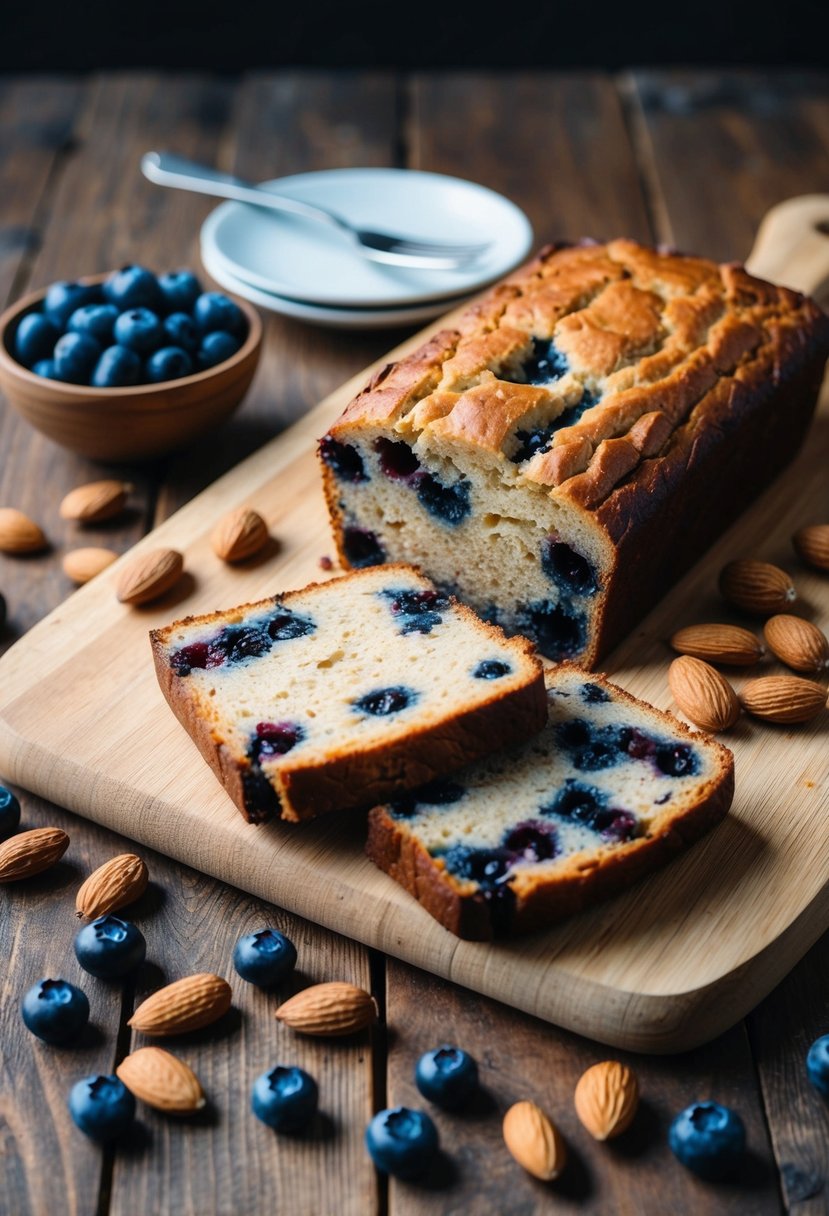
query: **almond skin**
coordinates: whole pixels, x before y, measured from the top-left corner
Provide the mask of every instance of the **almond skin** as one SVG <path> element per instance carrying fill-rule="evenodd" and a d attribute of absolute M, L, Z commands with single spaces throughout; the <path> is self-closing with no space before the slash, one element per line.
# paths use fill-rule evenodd
<path fill-rule="evenodd" d="M 190 1114 L 205 1107 L 206 1100 L 199 1080 L 189 1067 L 170 1053 L 158 1047 L 143 1047 L 128 1055 L 116 1068 L 116 1074 L 135 1097 L 158 1110 L 175 1114 Z"/>
<path fill-rule="evenodd" d="M 36 523 L 19 510 L 12 508 L 0 508 L 0 552 L 12 554 L 21 554 L 38 552 L 47 548 L 48 542 L 44 533 Z"/>
<path fill-rule="evenodd" d="M 574 1098 L 577 1115 L 586 1129 L 596 1140 L 605 1141 L 621 1134 L 630 1126 L 636 1113 L 639 1099 L 637 1078 L 630 1068 L 616 1061 L 604 1061 L 589 1068 L 581 1077 L 576 1087 Z"/>
<path fill-rule="evenodd" d="M 764 634 L 770 650 L 785 664 L 797 671 L 809 674 L 817 674 L 829 667 L 829 642 L 821 630 L 810 622 L 795 616 L 783 614 L 769 618 L 764 627 Z"/>
<path fill-rule="evenodd" d="M 799 530 L 792 539 L 793 546 L 799 558 L 806 564 L 822 571 L 829 571 L 829 524 L 819 524 L 805 527 Z"/>
<path fill-rule="evenodd" d="M 769 563 L 750 559 L 743 559 L 729 562 L 720 573 L 719 588 L 722 595 L 733 606 L 749 614 L 761 617 L 783 612 L 793 604 L 797 598 L 794 585 L 786 572 Z"/>
<path fill-rule="evenodd" d="M 111 859 L 93 872 L 83 883 L 76 896 L 76 912 L 79 917 L 94 919 L 125 907 L 137 900 L 147 888 L 149 877 L 147 866 L 141 858 L 134 854 L 122 854 Z"/>
<path fill-rule="evenodd" d="M 0 844 L 0 883 L 12 882 L 38 874 L 51 867 L 62 857 L 69 845 L 69 836 L 60 829 L 47 827 L 19 833 Z"/>
<path fill-rule="evenodd" d="M 116 561 L 118 556 L 114 551 L 98 547 L 87 547 L 70 551 L 65 554 L 62 563 L 63 571 L 69 579 L 78 585 L 84 585 Z"/>
<path fill-rule="evenodd" d="M 815 717 L 825 707 L 827 696 L 826 689 L 815 683 L 798 677 L 785 675 L 762 677 L 749 682 L 742 691 L 740 698 L 743 708 L 752 715 L 770 722 L 782 724 L 793 724 L 805 722 Z"/>
<path fill-rule="evenodd" d="M 171 549 L 156 549 L 140 554 L 122 569 L 116 585 L 116 591 L 119 601 L 133 605 L 140 605 L 158 598 L 172 588 L 181 576 L 183 569 L 183 557 L 179 552 Z"/>
<path fill-rule="evenodd" d="M 377 1014 L 376 1004 L 368 992 L 350 983 L 336 981 L 313 986 L 298 993 L 280 1006 L 274 1015 L 286 1025 L 301 1033 L 318 1036 L 340 1036 L 355 1033 L 365 1028 L 374 1021 Z"/>
<path fill-rule="evenodd" d="M 683 628 L 672 635 L 670 645 L 678 653 L 691 656 L 708 662 L 732 666 L 750 666 L 756 664 L 765 654 L 765 648 L 756 636 L 750 631 L 741 627 L 727 624 L 700 624 Z"/>
<path fill-rule="evenodd" d="M 544 1112 L 533 1102 L 526 1100 L 515 1104 L 506 1112 L 502 1127 L 504 1141 L 513 1158 L 531 1175 L 543 1181 L 553 1180 L 561 1174 L 566 1161 L 566 1148 L 558 1130 Z"/>
<path fill-rule="evenodd" d="M 739 716 L 740 708 L 736 693 L 727 680 L 711 666 L 700 659 L 684 655 L 672 661 L 669 668 L 668 681 L 674 699 L 679 708 L 694 724 L 711 733 L 716 733 L 733 726 Z"/>
<path fill-rule="evenodd" d="M 209 973 L 199 973 L 174 982 L 152 994 L 135 1010 L 127 1025 L 148 1035 L 164 1036 L 189 1032 L 213 1023 L 227 1012 L 231 1005 L 232 993 L 230 985 L 219 976 Z"/>
<path fill-rule="evenodd" d="M 69 492 L 63 499 L 60 506 L 60 518 L 84 524 L 98 523 L 115 517 L 123 511 L 131 486 L 116 480 L 108 479 L 82 485 Z"/>
<path fill-rule="evenodd" d="M 264 520 L 257 512 L 246 506 L 240 506 L 224 517 L 215 528 L 211 536 L 211 543 L 215 553 L 223 560 L 230 563 L 241 561 L 260 551 L 269 539 L 268 529 Z"/>

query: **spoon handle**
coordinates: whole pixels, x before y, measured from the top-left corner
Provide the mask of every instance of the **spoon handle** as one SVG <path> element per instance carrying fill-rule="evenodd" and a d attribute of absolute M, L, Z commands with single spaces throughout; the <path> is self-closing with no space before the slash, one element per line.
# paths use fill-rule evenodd
<path fill-rule="evenodd" d="M 260 207 L 298 215 L 349 231 L 350 227 L 339 217 L 328 211 L 304 202 L 279 195 L 232 176 L 172 154 L 152 151 L 142 156 L 141 167 L 144 176 L 156 184 L 236 201 Z"/>

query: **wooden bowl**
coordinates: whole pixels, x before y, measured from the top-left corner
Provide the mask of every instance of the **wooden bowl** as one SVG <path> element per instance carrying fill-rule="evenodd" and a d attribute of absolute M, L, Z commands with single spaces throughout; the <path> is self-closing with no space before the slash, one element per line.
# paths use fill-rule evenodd
<path fill-rule="evenodd" d="M 245 301 L 236 300 L 248 320 L 248 334 L 242 346 L 230 359 L 210 369 L 168 382 L 113 388 L 98 388 L 59 382 L 36 375 L 17 361 L 12 354 L 14 334 L 22 316 L 41 307 L 46 289 L 25 296 L 0 316 L 0 385 L 12 406 L 32 425 L 55 442 L 82 455 L 103 461 L 131 462 L 172 452 L 218 425 L 238 407 L 249 388 L 261 354 L 262 322 L 256 310 Z M 98 285 L 109 276 L 104 274 L 79 281 Z"/>

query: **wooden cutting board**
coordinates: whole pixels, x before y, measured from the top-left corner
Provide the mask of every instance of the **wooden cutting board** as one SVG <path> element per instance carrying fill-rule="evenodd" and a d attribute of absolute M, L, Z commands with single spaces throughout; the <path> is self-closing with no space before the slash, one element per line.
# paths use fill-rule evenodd
<path fill-rule="evenodd" d="M 829 926 L 829 712 L 812 725 L 788 729 L 742 719 L 726 739 L 736 755 L 737 795 L 729 818 L 682 858 L 622 896 L 551 931 L 510 944 L 463 943 L 435 923 L 403 890 L 364 858 L 361 816 L 333 817 L 296 828 L 278 823 L 253 828 L 243 821 L 166 705 L 155 681 L 146 631 L 179 616 L 232 606 L 324 578 L 318 559 L 332 552 L 314 453 L 315 441 L 367 378 L 368 371 L 342 387 L 302 421 L 213 485 L 136 546 L 133 553 L 166 544 L 185 552 L 187 577 L 165 600 L 140 611 L 117 604 L 113 589 L 121 562 L 79 591 L 16 644 L 0 663 L 0 770 L 7 779 L 197 868 L 322 924 L 470 988 L 607 1043 L 645 1052 L 673 1052 L 704 1042 L 732 1024 L 770 990 Z M 716 574 L 725 561 L 738 556 L 764 557 L 794 571 L 805 615 L 829 629 L 829 579 L 797 566 L 788 539 L 802 523 L 829 520 L 829 402 L 827 398 L 798 460 L 607 661 L 606 668 L 625 688 L 668 709 L 666 637 L 682 624 L 730 618 L 716 595 Z M 773 263 L 778 278 L 815 289 L 829 262 L 800 254 L 814 233 L 811 211 L 805 228 L 801 212 L 768 220 L 751 264 L 759 272 Z M 218 517 L 244 501 L 263 513 L 279 543 L 278 552 L 242 568 L 229 568 L 214 557 L 207 537 Z M 419 334 L 390 355 L 397 358 L 423 340 Z"/>

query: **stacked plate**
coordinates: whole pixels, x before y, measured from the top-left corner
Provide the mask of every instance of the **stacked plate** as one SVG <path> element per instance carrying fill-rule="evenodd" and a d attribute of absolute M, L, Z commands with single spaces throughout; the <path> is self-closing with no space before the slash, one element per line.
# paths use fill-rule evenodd
<path fill-rule="evenodd" d="M 526 215 L 506 198 L 477 184 L 437 174 L 396 169 L 348 169 L 301 174 L 263 183 L 264 188 L 335 211 L 357 226 L 429 241 L 489 243 L 483 255 L 462 269 L 437 271 L 395 267 L 369 261 L 338 231 L 303 218 L 228 201 L 210 214 L 201 231 L 201 253 L 206 270 L 222 287 L 268 310 L 324 326 L 346 329 L 364 329 L 413 324 L 447 312 L 518 265 L 530 249 L 533 233 Z"/>

